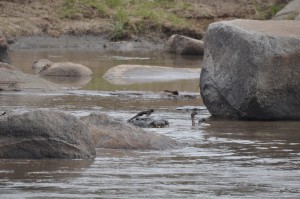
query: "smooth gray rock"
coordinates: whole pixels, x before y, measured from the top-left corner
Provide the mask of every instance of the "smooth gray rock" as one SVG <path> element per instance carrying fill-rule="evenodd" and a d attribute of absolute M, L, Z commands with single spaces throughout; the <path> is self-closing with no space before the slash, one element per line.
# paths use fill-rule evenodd
<path fill-rule="evenodd" d="M 120 85 L 125 84 L 148 83 L 179 80 L 190 79 L 199 79 L 200 68 L 177 68 L 160 66 L 142 65 L 131 65 L 123 64 L 111 68 L 105 73 L 103 77 L 112 84 L 118 84 Z"/>
<path fill-rule="evenodd" d="M 90 135 L 88 127 L 79 119 L 74 116 L 73 115 L 58 111 L 44 110 L 35 110 L 19 115 L 11 115 L 7 114 L 0 117 L 0 158 L 23 159 L 41 159 L 48 158 L 71 159 L 90 159 L 95 157 L 95 147 Z"/>
<path fill-rule="evenodd" d="M 0 28 L 0 62 L 6 63 L 10 63 L 10 62 L 7 50 L 8 50 L 8 46 L 6 38 L 5 38 L 3 33 Z"/>
<path fill-rule="evenodd" d="M 75 77 L 82 77 L 86 76 L 88 77 L 92 75 L 92 71 L 87 67 L 83 65 L 70 62 L 64 62 L 54 63 L 48 60 L 44 59 L 40 59 L 40 60 L 34 62 L 32 66 L 32 67 L 39 75 L 46 76 L 56 76 Z"/>
<path fill-rule="evenodd" d="M 24 73 L 15 67 L 11 65 L 4 63 L 0 63 L 0 90 L 22 90 L 26 89 L 29 90 L 34 89 L 35 91 L 40 90 L 61 90 L 61 87 L 58 86 L 39 77 L 35 75 L 27 74 Z"/>
<path fill-rule="evenodd" d="M 93 114 L 82 118 L 82 121 L 87 124 L 89 128 L 95 144 L 97 148 L 122 149 L 150 149 L 157 150 L 170 149 L 178 147 L 179 145 L 176 141 L 166 136 L 156 133 L 152 132 L 148 132 L 142 129 L 129 124 L 124 122 L 117 121 L 110 117 L 104 114 L 97 115 Z"/>
<path fill-rule="evenodd" d="M 187 37 L 179 35 L 172 35 L 167 41 L 164 46 L 164 52 L 182 55 L 203 55 L 204 51 L 204 46 L 203 41 Z"/>
<path fill-rule="evenodd" d="M 281 10 L 277 13 L 276 14 L 272 19 L 275 20 L 292 20 L 296 19 L 298 20 L 300 13 L 300 0 L 293 0 Z"/>
<path fill-rule="evenodd" d="M 235 20 L 231 21 L 214 23 L 209 26 L 205 38 L 205 45 L 204 66 L 201 71 L 200 84 L 201 94 L 204 103 L 213 117 L 265 120 L 292 119 L 300 119 L 300 23 L 295 21 L 265 21 L 243 20 Z"/>

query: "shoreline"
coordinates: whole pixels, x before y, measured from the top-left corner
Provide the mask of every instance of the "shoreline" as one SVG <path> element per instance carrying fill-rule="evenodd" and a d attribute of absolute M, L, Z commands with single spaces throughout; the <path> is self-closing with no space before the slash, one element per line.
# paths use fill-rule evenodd
<path fill-rule="evenodd" d="M 90 35 L 63 35 L 59 37 L 54 37 L 47 35 L 41 36 L 23 36 L 19 37 L 12 41 L 9 45 L 9 50 L 37 49 L 60 49 L 64 48 L 85 49 L 97 49 L 101 50 L 124 51 L 146 51 L 163 50 L 163 46 L 166 41 L 162 39 L 158 38 L 154 38 L 138 37 L 128 40 L 120 41 L 111 41 L 103 35 L 98 36 Z"/>

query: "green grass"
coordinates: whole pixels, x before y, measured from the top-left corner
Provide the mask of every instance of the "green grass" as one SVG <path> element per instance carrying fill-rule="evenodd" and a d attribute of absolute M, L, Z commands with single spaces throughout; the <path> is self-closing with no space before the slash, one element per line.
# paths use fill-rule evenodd
<path fill-rule="evenodd" d="M 268 20 L 272 18 L 272 17 L 276 15 L 277 11 L 278 12 L 285 7 L 285 4 L 272 4 L 269 6 L 265 7 L 259 6 L 261 5 L 256 5 L 257 19 L 262 20 Z"/>
<path fill-rule="evenodd" d="M 61 18 L 72 19 L 77 19 L 80 15 L 84 18 L 105 18 L 111 21 L 111 28 L 109 32 L 109 39 L 114 40 L 129 39 L 132 34 L 140 34 L 152 32 L 160 33 L 164 25 L 183 27 L 188 25 L 187 21 L 183 18 L 181 18 L 172 12 L 172 8 L 182 8 L 182 6 L 188 7 L 190 4 L 182 4 L 181 1 L 171 0 L 65 0 L 61 9 Z"/>
<path fill-rule="evenodd" d="M 123 1 L 121 0 L 107 0 L 105 1 L 108 7 L 113 8 L 120 7 L 121 6 Z"/>
<path fill-rule="evenodd" d="M 276 13 L 283 9 L 285 6 L 286 5 L 280 4 L 273 4 L 272 6 L 271 4 L 270 11 L 271 16 L 277 15 L 276 14 Z"/>

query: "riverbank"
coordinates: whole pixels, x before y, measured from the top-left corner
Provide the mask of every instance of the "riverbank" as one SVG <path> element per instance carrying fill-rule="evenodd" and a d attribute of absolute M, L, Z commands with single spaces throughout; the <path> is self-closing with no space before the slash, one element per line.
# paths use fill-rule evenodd
<path fill-rule="evenodd" d="M 125 52 L 134 51 L 141 51 L 148 50 L 152 51 L 157 50 L 162 50 L 163 48 L 164 40 L 159 38 L 144 38 L 146 37 L 135 38 L 125 41 L 111 41 L 105 37 L 105 35 L 96 36 L 94 35 L 84 35 L 80 36 L 76 35 L 63 35 L 59 37 L 52 37 L 48 35 L 44 35 L 40 36 L 20 36 L 12 43 L 8 46 L 11 50 L 20 49 L 57 49 L 68 48 L 85 49 L 89 48 L 102 50 L 109 51 L 121 51 Z"/>
<path fill-rule="evenodd" d="M 181 1 L 177 0 L 171 1 L 167 0 L 163 1 L 150 1 L 145 4 L 145 1 L 116 0 L 98 1 L 91 1 L 59 0 L 51 1 L 43 0 L 39 1 L 31 0 L 16 0 L 12 1 L 0 1 L 0 27 L 8 39 L 15 39 L 20 37 L 41 36 L 60 37 L 64 35 L 74 35 L 81 36 L 86 35 L 101 36 L 110 40 L 134 40 L 137 38 L 148 38 L 153 40 L 164 39 L 175 33 L 184 35 L 199 39 L 203 37 L 207 27 L 211 22 L 236 18 L 259 19 L 268 19 L 290 1 L 288 0 L 273 0 L 269 1 L 261 0 L 255 0 L 250 2 L 246 0 L 231 0 L 221 3 L 217 0 Z"/>

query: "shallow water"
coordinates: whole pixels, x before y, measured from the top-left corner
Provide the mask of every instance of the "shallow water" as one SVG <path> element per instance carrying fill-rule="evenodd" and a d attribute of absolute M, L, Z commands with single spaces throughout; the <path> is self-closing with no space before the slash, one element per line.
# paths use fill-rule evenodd
<path fill-rule="evenodd" d="M 119 52 L 109 53 L 99 50 L 61 50 L 50 49 L 46 50 L 14 50 L 11 54 L 13 64 L 19 66 L 24 72 L 33 73 L 30 67 L 34 59 L 45 58 L 51 58 L 55 61 L 71 61 L 87 65 L 92 68 L 95 75 L 87 85 L 80 89 L 71 89 L 64 93 L 31 93 L 27 92 L 11 93 L 0 93 L 0 105 L 4 111 L 22 112 L 32 108 L 54 108 L 67 111 L 79 116 L 87 115 L 93 112 L 100 113 L 104 112 L 120 120 L 127 119 L 139 111 L 151 108 L 156 109 L 153 113 L 169 120 L 170 127 L 162 129 L 148 129 L 169 136 L 185 144 L 183 148 L 161 151 L 117 150 L 98 149 L 95 161 L 78 160 L 0 160 L 0 198 L 298 198 L 300 194 L 300 123 L 295 121 L 263 122 L 247 121 L 208 121 L 194 127 L 191 126 L 190 112 L 185 110 L 177 110 L 178 107 L 193 106 L 204 108 L 200 98 L 192 99 L 175 99 L 162 96 L 161 91 L 167 89 L 198 95 L 198 80 L 181 81 L 121 86 L 108 84 L 102 77 L 107 69 L 118 64 L 129 63 L 178 67 L 199 67 L 202 62 L 200 58 L 166 56 L 158 52 L 129 53 Z M 209 117 L 209 113 L 205 110 L 195 117 L 196 119 Z"/>

